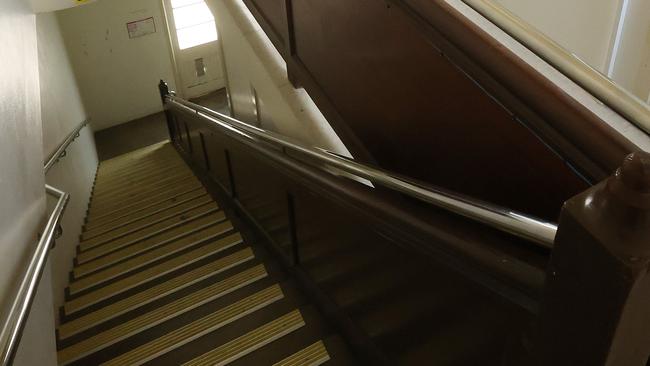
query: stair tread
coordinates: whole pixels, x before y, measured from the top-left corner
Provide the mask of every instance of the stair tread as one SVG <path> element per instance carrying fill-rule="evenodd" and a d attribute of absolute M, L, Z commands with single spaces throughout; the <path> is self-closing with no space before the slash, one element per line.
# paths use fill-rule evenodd
<path fill-rule="evenodd" d="M 97 171 L 90 204 L 62 311 L 62 319 L 57 331 L 57 354 L 60 365 L 108 364 L 113 365 L 161 365 L 194 364 L 193 359 L 209 363 L 227 361 L 236 365 L 259 364 L 297 365 L 354 364 L 346 345 L 332 330 L 279 263 L 258 243 L 245 243 L 242 236 L 169 142 L 163 142 L 102 162 Z M 280 219 L 269 213 L 266 222 L 271 226 Z"/>
<path fill-rule="evenodd" d="M 96 233 L 103 233 L 126 224 L 140 220 L 146 220 L 147 217 L 168 209 L 192 199 L 194 199 L 206 194 L 204 187 L 197 186 L 186 192 L 182 192 L 177 195 L 158 201 L 156 201 L 149 205 L 141 205 L 139 208 L 127 207 L 112 213 L 102 220 L 98 219 L 94 222 L 89 219 L 84 228 L 84 233 L 91 235 L 96 235 Z"/>
<path fill-rule="evenodd" d="M 124 323 L 108 331 L 93 336 L 59 351 L 59 363 L 70 362 L 107 347 L 116 342 L 128 337 L 134 333 L 147 329 L 167 320 L 171 317 L 177 317 L 199 306 L 238 289 L 267 275 L 264 269 L 257 272 L 253 271 L 246 276 L 233 280 L 233 278 L 209 286 L 148 313 Z"/>
<path fill-rule="evenodd" d="M 92 252 L 92 258 L 76 266 L 73 270 L 76 279 L 80 277 L 125 260 L 173 241 L 182 240 L 195 241 L 202 238 L 206 230 L 209 231 L 224 232 L 232 229 L 232 225 L 229 221 L 225 221 L 225 215 L 221 212 L 213 212 L 190 221 L 186 221 L 167 229 L 160 233 L 138 242 L 132 243 L 121 243 L 113 244 L 100 248 Z M 83 258 L 91 258 L 90 254 Z M 81 254 L 76 257 L 81 258 Z"/>
<path fill-rule="evenodd" d="M 66 314 L 74 312 L 94 304 L 147 282 L 153 281 L 154 279 L 188 264 L 187 258 L 183 256 L 179 256 L 168 261 L 142 271 L 120 280 L 111 283 L 98 289 L 68 301 L 64 305 Z M 253 258 L 253 254 L 249 247 L 237 252 L 222 259 L 225 266 L 238 264 Z"/>
<path fill-rule="evenodd" d="M 109 227 L 99 227 L 94 230 L 86 230 L 81 236 L 81 242 L 92 240 L 103 241 L 113 240 L 143 229 L 151 225 L 161 221 L 184 213 L 199 206 L 212 202 L 211 196 L 204 194 L 198 195 L 200 196 L 183 201 L 147 216 L 118 225 L 114 225 Z"/>
<path fill-rule="evenodd" d="M 232 229 L 232 225 L 216 225 L 201 232 L 197 232 L 196 235 L 201 235 L 200 239 L 196 239 L 191 235 L 182 240 L 175 241 L 135 257 L 99 271 L 70 283 L 70 293 L 76 293 L 97 286 L 114 279 L 128 274 L 154 263 L 161 262 L 171 256 L 184 252 L 188 253 L 185 257 L 188 263 L 194 262 L 206 257 L 225 250 L 243 242 L 241 236 L 237 233 L 231 234 L 224 237 L 223 234 Z"/>
<path fill-rule="evenodd" d="M 82 240 L 79 247 L 82 254 L 89 254 L 87 252 L 94 248 L 99 247 L 105 244 L 110 244 L 114 247 L 118 245 L 141 240 L 155 234 L 179 224 L 190 220 L 201 215 L 218 210 L 218 205 L 211 200 L 204 200 L 199 204 L 181 206 L 183 210 L 159 220 L 154 217 L 149 218 L 146 225 L 140 229 L 129 233 L 122 233 L 120 229 L 115 230 L 109 234 L 89 239 Z"/>

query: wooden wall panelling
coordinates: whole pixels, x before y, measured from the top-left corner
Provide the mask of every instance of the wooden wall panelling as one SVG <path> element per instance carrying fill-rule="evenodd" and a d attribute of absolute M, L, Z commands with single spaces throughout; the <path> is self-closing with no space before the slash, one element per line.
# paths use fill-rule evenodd
<path fill-rule="evenodd" d="M 325 294 L 393 359 L 400 363 L 410 363 L 427 360 L 443 361 L 450 358 L 465 363 L 499 364 L 508 339 L 519 334 L 533 315 L 511 302 L 506 301 L 473 281 L 476 277 L 470 276 L 432 249 L 448 240 L 467 240 L 466 245 L 477 240 L 486 242 L 490 252 L 504 250 L 504 246 L 514 245 L 522 252 L 497 255 L 499 266 L 505 268 L 501 260 L 513 254 L 522 255 L 542 270 L 545 255 L 531 255 L 526 245 L 449 214 L 403 201 L 393 202 L 394 197 L 383 198 L 381 191 L 338 177 L 333 177 L 305 167 L 295 171 L 276 160 L 261 155 L 250 148 L 212 129 L 212 134 L 198 122 L 192 121 L 193 130 L 211 138 L 205 140 L 212 155 L 225 150 L 231 151 L 240 204 L 289 259 L 291 254 L 282 244 L 285 237 L 276 233 L 267 218 L 277 213 L 284 219 L 287 193 L 292 196 L 295 210 L 295 237 L 301 259 L 300 267 Z M 402 227 L 402 220 L 409 225 L 426 225 L 422 220 L 441 227 L 430 234 Z M 196 167 L 203 168 L 202 157 L 195 155 L 190 157 Z M 360 203 L 369 199 L 377 201 L 369 206 Z M 322 181 L 314 180 L 318 175 Z M 402 209 L 413 215 L 404 214 Z"/>
<path fill-rule="evenodd" d="M 505 87 L 520 97 L 523 102 L 542 116 L 547 124 L 556 130 L 604 170 L 605 175 L 596 178 L 602 180 L 617 168 L 620 161 L 630 152 L 636 150 L 631 143 L 590 111 L 547 80 L 530 66 L 524 63 L 515 55 L 501 46 L 487 34 L 472 24 L 461 14 L 444 1 L 414 0 L 389 0 L 409 10 L 414 19 L 421 19 L 420 23 L 441 33 L 452 43 L 482 67 Z"/>
<path fill-rule="evenodd" d="M 529 130 L 513 119 L 510 113 L 488 95 L 435 48 L 400 8 L 388 6 L 385 1 L 339 0 L 324 2 L 313 0 L 293 0 L 296 57 L 318 83 L 316 87 L 327 95 L 345 122 L 382 167 L 437 185 L 549 219 L 555 219 L 563 201 L 587 186 L 556 155 Z"/>

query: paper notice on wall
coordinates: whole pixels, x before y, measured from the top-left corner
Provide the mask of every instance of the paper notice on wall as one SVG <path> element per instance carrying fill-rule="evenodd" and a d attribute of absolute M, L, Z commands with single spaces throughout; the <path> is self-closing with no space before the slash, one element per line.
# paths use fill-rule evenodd
<path fill-rule="evenodd" d="M 130 39 L 142 37 L 151 34 L 156 33 L 156 28 L 154 19 L 155 18 L 152 17 L 144 19 L 127 23 L 127 27 Z"/>

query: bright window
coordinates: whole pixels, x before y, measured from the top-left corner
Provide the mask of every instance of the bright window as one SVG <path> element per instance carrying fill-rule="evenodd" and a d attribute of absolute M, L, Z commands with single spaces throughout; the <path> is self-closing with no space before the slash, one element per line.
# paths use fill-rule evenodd
<path fill-rule="evenodd" d="M 204 0 L 171 0 L 173 11 L 174 20 L 179 47 L 181 50 L 216 41 L 218 37 L 214 18 L 212 14 Z"/>

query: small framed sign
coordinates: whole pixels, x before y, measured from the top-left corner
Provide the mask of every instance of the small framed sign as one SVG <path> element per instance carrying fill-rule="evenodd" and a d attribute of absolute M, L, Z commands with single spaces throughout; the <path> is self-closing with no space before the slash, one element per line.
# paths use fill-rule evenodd
<path fill-rule="evenodd" d="M 156 33 L 156 27 L 155 22 L 153 16 L 148 18 L 139 20 L 127 23 L 127 29 L 129 34 L 129 38 L 134 39 L 132 38 L 137 38 Z"/>

